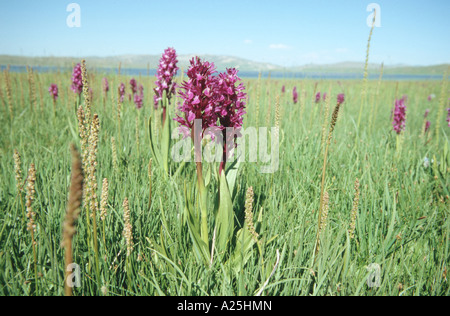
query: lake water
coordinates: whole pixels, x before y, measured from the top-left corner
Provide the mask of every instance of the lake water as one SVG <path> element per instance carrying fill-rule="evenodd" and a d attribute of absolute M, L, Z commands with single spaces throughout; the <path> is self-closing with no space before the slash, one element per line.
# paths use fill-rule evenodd
<path fill-rule="evenodd" d="M 286 79 L 313 79 L 352 80 L 363 79 L 363 73 L 359 74 L 353 73 L 314 73 L 310 72 L 306 73 L 298 72 L 288 72 L 274 71 L 270 73 L 271 78 Z M 389 74 L 383 74 L 383 80 L 394 80 L 392 81 L 407 80 L 421 81 L 428 80 L 442 80 L 442 75 L 411 75 Z M 154 69 L 146 70 L 148 69 L 121 69 L 121 74 L 131 76 L 156 76 L 156 70 Z M 65 67 L 43 66 L 37 66 L 32 68 L 37 73 L 64 72 L 69 72 L 73 69 Z M 258 78 L 260 72 L 256 71 L 240 71 L 238 75 L 242 78 Z M 99 68 L 94 70 L 96 73 L 103 74 L 117 74 L 117 68 Z M 22 73 L 26 73 L 26 66 L 10 66 L 10 72 Z M 377 80 L 379 78 L 379 74 L 369 74 L 369 79 Z M 268 70 L 261 73 L 262 78 L 267 78 L 269 74 Z M 0 65 L 0 70 L 3 71 L 8 66 L 4 65 Z"/>

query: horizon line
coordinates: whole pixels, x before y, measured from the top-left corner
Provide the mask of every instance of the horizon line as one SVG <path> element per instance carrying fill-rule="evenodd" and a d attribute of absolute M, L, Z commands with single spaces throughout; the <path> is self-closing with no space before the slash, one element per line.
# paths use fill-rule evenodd
<path fill-rule="evenodd" d="M 233 55 L 220 55 L 209 53 L 187 53 L 185 54 L 179 54 L 178 57 L 193 56 L 204 56 L 223 57 L 234 58 L 255 63 L 277 67 L 278 69 L 295 68 L 309 66 L 331 66 L 343 64 L 360 64 L 365 65 L 365 60 L 357 61 L 345 60 L 332 63 L 307 63 L 288 66 L 284 66 L 274 63 L 257 61 L 246 58 Z M 32 59 L 43 58 L 80 59 L 95 58 L 99 59 L 118 58 L 128 56 L 146 56 L 159 57 L 161 54 L 139 54 L 131 53 L 112 55 L 85 55 L 84 57 L 61 55 L 36 55 L 14 54 L 0 53 L 0 57 L 9 57 L 28 58 Z M 450 62 L 446 62 L 425 64 L 417 64 L 387 63 L 383 62 L 381 63 L 369 62 L 368 65 L 381 67 L 382 64 L 385 67 L 422 67 L 445 66 L 450 66 Z"/>

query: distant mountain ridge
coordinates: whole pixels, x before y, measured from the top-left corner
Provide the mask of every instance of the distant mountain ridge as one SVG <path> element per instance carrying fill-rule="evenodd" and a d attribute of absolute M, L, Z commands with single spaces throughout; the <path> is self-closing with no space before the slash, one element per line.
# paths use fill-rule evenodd
<path fill-rule="evenodd" d="M 312 73 L 361 74 L 364 70 L 364 63 L 360 62 L 343 62 L 332 64 L 323 65 L 311 64 L 286 68 L 281 66 L 268 63 L 257 62 L 242 58 L 232 56 L 210 55 L 202 55 L 188 54 L 188 55 L 178 55 L 179 64 L 179 68 L 185 70 L 189 67 L 189 62 L 195 55 L 214 63 L 219 71 L 235 67 L 242 71 L 263 72 L 306 73 Z M 85 58 L 89 67 L 98 68 L 116 68 L 121 64 L 122 69 L 157 69 L 161 55 L 121 55 L 117 56 L 102 57 L 90 56 L 83 57 Z M 80 62 L 81 58 L 71 57 L 35 57 L 4 55 L 0 55 L 0 65 L 23 66 L 36 66 L 69 68 L 75 63 Z M 442 65 L 420 66 L 396 65 L 386 65 L 384 68 L 384 74 L 415 75 L 443 75 L 449 64 L 440 64 Z M 381 65 L 371 63 L 367 66 L 370 74 L 380 73 Z"/>
<path fill-rule="evenodd" d="M 188 55 L 178 55 L 178 65 L 180 69 L 187 69 L 189 66 L 189 62 L 193 57 L 198 56 L 203 59 L 215 63 L 218 70 L 224 70 L 227 68 L 238 68 L 244 71 L 272 71 L 281 70 L 283 67 L 267 63 L 261 63 L 248 60 L 241 58 L 230 56 L 206 55 L 199 55 L 192 54 Z M 96 68 L 114 68 L 118 67 L 120 62 L 122 69 L 132 68 L 135 69 L 157 69 L 161 55 L 121 55 L 117 56 L 102 57 L 90 56 L 83 57 L 86 61 L 88 66 Z M 20 65 L 39 66 L 62 67 L 71 67 L 73 63 L 80 62 L 81 58 L 71 57 L 30 57 L 22 56 L 0 55 L 0 65 Z"/>
<path fill-rule="evenodd" d="M 320 73 L 363 73 L 365 64 L 361 62 L 340 62 L 340 63 L 321 65 L 317 65 L 313 64 L 290 68 L 290 71 L 295 72 Z M 384 65 L 383 72 L 384 74 L 411 75 L 443 75 L 450 64 L 442 64 L 426 66 L 412 66 L 401 64 L 396 65 Z M 371 74 L 380 73 L 381 69 L 381 64 L 368 63 L 368 72 Z"/>

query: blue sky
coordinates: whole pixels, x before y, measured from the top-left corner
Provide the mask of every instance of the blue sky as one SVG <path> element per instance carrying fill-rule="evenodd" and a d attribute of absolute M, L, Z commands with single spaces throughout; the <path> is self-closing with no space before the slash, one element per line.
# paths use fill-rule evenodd
<path fill-rule="evenodd" d="M 261 62 L 267 62 L 285 66 L 301 65 L 310 63 L 323 64 L 345 61 L 364 61 L 369 29 L 366 20 L 371 13 L 366 10 L 368 5 L 374 2 L 380 5 L 381 13 L 381 28 L 375 28 L 371 44 L 370 63 L 424 65 L 450 63 L 450 0 L 419 1 L 415 0 L 317 0 L 313 1 L 293 0 L 133 0 L 129 1 L 117 0 L 41 0 L 22 0 L 4 1 L 0 3 L 0 54 L 8 54 L 34 56 L 72 56 L 76 57 L 121 55 L 126 54 L 161 54 L 164 49 L 170 46 L 175 48 L 179 54 L 211 54 L 235 56 Z M 71 2 L 79 3 L 81 10 L 81 28 L 68 28 L 66 21 L 70 13 L 65 10 Z"/>

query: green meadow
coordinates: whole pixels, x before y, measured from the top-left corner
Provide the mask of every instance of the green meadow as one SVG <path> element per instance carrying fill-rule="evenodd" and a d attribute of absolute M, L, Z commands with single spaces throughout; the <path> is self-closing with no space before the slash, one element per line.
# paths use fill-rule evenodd
<path fill-rule="evenodd" d="M 81 204 L 72 242 L 73 261 L 78 267 L 78 283 L 72 289 L 73 295 L 227 296 L 339 296 L 356 295 L 379 296 L 448 296 L 450 289 L 448 275 L 450 250 L 449 197 L 449 129 L 447 121 L 448 93 L 446 76 L 442 81 L 327 80 L 267 78 L 242 78 L 248 95 L 243 127 L 279 127 L 279 167 L 274 173 L 260 173 L 264 162 L 243 161 L 236 167 L 231 195 L 233 215 L 233 237 L 226 241 L 226 250 L 215 254 L 207 265 L 199 256 L 186 215 L 186 202 L 190 195 L 193 208 L 199 206 L 196 197 L 196 163 L 168 161 L 168 172 L 159 164 L 151 149 L 149 130 L 158 135 L 160 111 L 153 108 L 153 92 L 155 78 L 146 76 L 134 77 L 144 88 L 144 106 L 138 110 L 126 95 L 123 105 L 118 102 L 118 85 L 123 82 L 129 92 L 130 76 L 100 73 L 90 67 L 87 59 L 91 109 L 99 118 L 98 144 L 95 169 L 96 201 L 101 202 L 103 179 L 108 179 L 109 187 L 104 220 L 97 211 L 94 219 L 85 204 Z M 15 73 L 4 70 L 0 81 L 0 295 L 64 295 L 67 282 L 63 227 L 67 211 L 72 171 L 71 144 L 82 150 L 77 113 L 78 106 L 86 106 L 85 97 L 70 90 L 71 72 L 39 73 Z M 203 163 L 203 171 L 207 178 L 207 217 L 210 240 L 209 248 L 214 254 L 214 193 L 219 189 L 218 163 Z M 249 188 L 253 189 L 252 215 L 257 242 L 250 244 L 241 258 L 238 249 L 240 242 L 238 231 L 247 227 L 246 196 Z M 392 129 L 392 111 L 395 100 L 407 95 L 405 130 L 398 136 Z M 33 200 L 27 200 L 27 175 L 31 164 L 35 164 L 36 176 Z M 339 93 L 345 94 L 328 148 L 329 129 Z M 168 107 L 168 117 L 175 130 L 176 103 L 182 100 L 176 97 Z M 124 228 L 131 225 L 133 247 L 128 254 Z M 47 90 L 53 82 L 59 86 L 59 96 L 55 104 Z M 319 215 L 323 192 L 327 193 L 327 213 Z M 129 201 L 129 223 L 124 222 L 124 199 Z M 34 233 L 27 229 L 30 219 L 26 213 L 34 212 Z M 106 96 L 102 91 L 102 80 L 108 78 L 110 89 Z M 317 92 L 327 93 L 328 99 L 316 103 Z M 298 103 L 293 103 L 292 92 L 295 86 L 298 92 Z M 14 159 L 15 149 L 20 155 L 20 169 Z M 187 78 L 185 74 L 176 78 L 178 83 Z M 425 120 L 432 124 L 425 134 Z"/>

